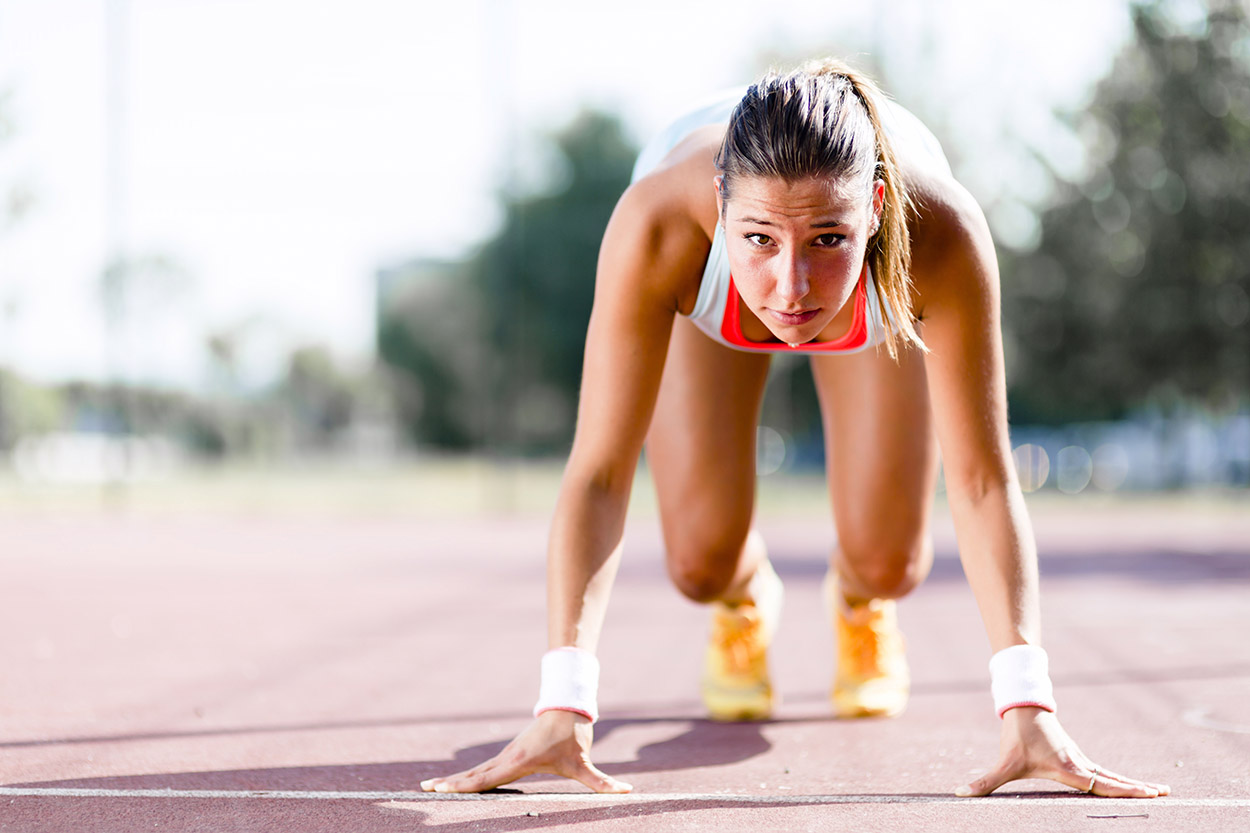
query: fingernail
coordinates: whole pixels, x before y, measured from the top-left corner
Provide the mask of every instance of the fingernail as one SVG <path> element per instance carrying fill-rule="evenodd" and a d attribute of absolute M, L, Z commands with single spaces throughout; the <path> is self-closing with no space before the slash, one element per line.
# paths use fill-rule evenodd
<path fill-rule="evenodd" d="M 972 795 L 972 790 L 969 785 L 964 785 L 957 788 L 953 793 L 958 797 L 968 797 Z"/>
<path fill-rule="evenodd" d="M 419 787 L 424 791 L 430 791 L 434 782 L 434 779 L 428 779 L 421 782 Z"/>

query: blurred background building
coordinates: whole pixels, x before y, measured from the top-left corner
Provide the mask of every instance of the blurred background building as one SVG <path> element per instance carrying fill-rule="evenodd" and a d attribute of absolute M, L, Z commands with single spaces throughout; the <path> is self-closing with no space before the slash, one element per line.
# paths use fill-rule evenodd
<path fill-rule="evenodd" d="M 1062 491 L 1250 487 L 1250 11 L 1241 0 L 1067 0 L 1034 7 L 983 0 L 855 2 L 636 4 L 614 10 L 559 0 L 481 0 L 457 5 L 389 0 L 308 5 L 285 0 L 0 0 L 0 462 L 22 482 L 98 483 L 168 476 L 190 466 L 233 460 L 268 466 L 311 458 L 394 462 L 457 454 L 503 459 L 560 456 L 570 444 L 599 239 L 640 143 L 693 100 L 811 56 L 837 53 L 862 67 L 936 131 L 962 180 L 984 206 L 999 245 L 1014 445 L 1024 488 Z M 758 443 L 761 473 L 820 467 L 819 419 L 805 361 L 776 360 Z"/>

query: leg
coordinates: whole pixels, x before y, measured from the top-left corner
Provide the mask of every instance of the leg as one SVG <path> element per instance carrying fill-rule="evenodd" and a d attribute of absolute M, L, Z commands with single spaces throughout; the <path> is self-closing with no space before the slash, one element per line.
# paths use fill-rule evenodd
<path fill-rule="evenodd" d="M 826 436 L 828 466 L 839 544 L 833 556 L 826 592 L 837 634 L 838 658 L 832 698 L 836 714 L 843 717 L 892 716 L 904 710 L 909 696 L 909 672 L 893 599 L 907 593 L 922 581 L 932 565 L 932 549 L 927 530 L 937 461 L 936 443 L 931 426 L 922 356 L 915 350 L 905 352 L 897 365 L 884 354 L 868 353 L 813 362 Z"/>
<path fill-rule="evenodd" d="M 713 720 L 752 720 L 770 717 L 774 702 L 767 664 L 767 649 L 780 614 L 782 587 L 768 563 L 761 537 L 751 529 L 755 489 L 755 431 L 768 368 L 768 356 L 736 352 L 715 344 L 685 319 L 676 320 L 655 413 L 647 441 L 647 456 L 657 489 L 670 575 L 681 592 L 697 602 L 715 602 L 701 685 L 703 701 Z"/>
<path fill-rule="evenodd" d="M 767 356 L 734 351 L 713 342 L 685 318 L 676 319 L 657 404 L 646 444 L 647 461 L 655 482 L 670 576 L 681 593 L 696 601 L 745 601 L 747 583 L 765 556 L 760 538 L 750 534 L 755 493 L 755 434 L 769 363 Z"/>
<path fill-rule="evenodd" d="M 869 351 L 851 356 L 816 358 L 812 364 L 821 406 L 826 441 L 827 467 L 839 544 L 832 565 L 851 604 L 877 598 L 899 598 L 921 584 L 932 565 L 932 546 L 928 531 L 937 467 L 937 445 L 933 430 L 922 355 L 917 350 L 905 350 L 896 365 L 884 352 Z"/>

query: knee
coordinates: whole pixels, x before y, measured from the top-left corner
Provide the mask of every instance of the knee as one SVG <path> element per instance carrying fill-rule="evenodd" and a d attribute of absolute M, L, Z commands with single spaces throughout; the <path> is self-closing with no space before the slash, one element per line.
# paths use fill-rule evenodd
<path fill-rule="evenodd" d="M 742 548 L 742 542 L 706 541 L 699 543 L 688 541 L 676 546 L 669 546 L 668 571 L 673 584 L 684 596 L 698 603 L 708 603 L 722 598 L 733 581 Z"/>
<path fill-rule="evenodd" d="M 901 543 L 877 542 L 871 545 L 858 546 L 851 542 L 844 542 L 840 547 L 837 559 L 837 567 L 843 581 L 843 592 L 852 597 L 895 599 L 905 596 L 921 584 L 931 569 L 933 555 L 932 544 L 926 535 L 913 541 Z"/>
<path fill-rule="evenodd" d="M 693 601 L 700 603 L 707 603 L 721 599 L 733 579 L 733 571 L 716 569 L 713 565 L 685 563 L 678 564 L 670 563 L 669 571 L 672 582 L 682 594 Z"/>

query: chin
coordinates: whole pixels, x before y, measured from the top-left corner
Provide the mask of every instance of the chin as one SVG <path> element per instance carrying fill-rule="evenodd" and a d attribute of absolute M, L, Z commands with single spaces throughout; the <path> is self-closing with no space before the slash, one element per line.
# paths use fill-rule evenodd
<path fill-rule="evenodd" d="M 774 330 L 773 335 L 785 344 L 793 345 L 800 344 L 805 344 L 815 339 L 816 335 L 803 333 L 791 332 L 775 332 Z"/>

